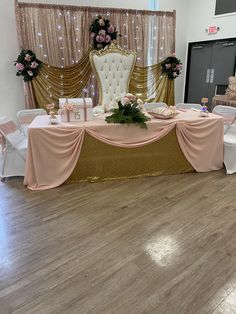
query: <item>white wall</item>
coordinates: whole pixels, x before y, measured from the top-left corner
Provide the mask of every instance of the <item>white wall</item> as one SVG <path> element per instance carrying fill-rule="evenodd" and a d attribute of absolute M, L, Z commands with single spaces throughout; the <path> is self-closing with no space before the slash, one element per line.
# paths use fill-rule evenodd
<path fill-rule="evenodd" d="M 18 48 L 16 30 L 15 20 L 14 13 L 14 1 L 4 0 L 0 0 L 0 28 L 1 32 L 0 59 L 0 116 L 6 115 L 16 120 L 16 112 L 19 110 L 24 108 L 23 85 L 22 80 L 16 77 L 16 73 L 14 65 L 14 61 L 18 54 Z"/>
<path fill-rule="evenodd" d="M 176 103 L 183 101 L 184 94 L 184 86 L 186 66 L 186 62 L 187 40 L 188 21 L 189 7 L 189 0 L 159 0 L 159 9 L 162 11 L 169 11 L 176 10 L 176 55 L 183 63 L 183 70 L 181 74 L 175 81 L 175 99 Z"/>
<path fill-rule="evenodd" d="M 211 40 L 236 37 L 236 31 L 235 27 L 236 23 L 236 14 L 218 17 L 214 17 L 215 5 L 215 0 L 190 0 L 190 6 L 188 24 L 188 41 L 191 42 Z M 221 28 L 218 33 L 214 35 L 208 35 L 205 29 L 212 25 L 215 25 Z"/>

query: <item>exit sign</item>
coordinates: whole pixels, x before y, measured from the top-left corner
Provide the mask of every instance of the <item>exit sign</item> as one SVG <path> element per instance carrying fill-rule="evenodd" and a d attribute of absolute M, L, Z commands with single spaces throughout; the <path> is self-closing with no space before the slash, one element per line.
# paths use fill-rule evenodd
<path fill-rule="evenodd" d="M 216 26 L 209 26 L 207 30 L 208 34 L 216 34 L 218 32 L 219 28 Z"/>

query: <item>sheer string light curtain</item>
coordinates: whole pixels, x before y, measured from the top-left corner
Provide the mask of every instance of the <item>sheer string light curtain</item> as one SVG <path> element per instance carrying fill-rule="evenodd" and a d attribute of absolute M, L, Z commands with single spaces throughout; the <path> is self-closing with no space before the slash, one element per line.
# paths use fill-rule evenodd
<path fill-rule="evenodd" d="M 91 40 L 90 39 L 89 27 L 93 19 L 98 15 L 108 18 L 117 27 L 118 33 L 123 36 L 118 38 L 119 46 L 137 51 L 137 59 L 135 77 L 139 84 L 134 84 L 130 87 L 132 91 L 142 93 L 145 98 L 151 95 L 157 97 L 160 86 L 155 85 L 147 94 L 147 84 L 159 84 L 162 80 L 159 62 L 175 51 L 175 12 L 168 12 L 89 7 L 27 3 L 15 1 L 18 39 L 20 48 L 32 50 L 41 61 L 46 64 L 40 74 L 30 83 L 25 84 L 28 107 L 42 106 L 49 102 L 58 102 L 58 97 L 78 97 L 86 86 L 88 95 L 94 97 L 94 103 L 97 103 L 97 93 L 96 81 L 90 67 L 88 58 Z M 158 71 L 159 78 L 156 77 Z"/>

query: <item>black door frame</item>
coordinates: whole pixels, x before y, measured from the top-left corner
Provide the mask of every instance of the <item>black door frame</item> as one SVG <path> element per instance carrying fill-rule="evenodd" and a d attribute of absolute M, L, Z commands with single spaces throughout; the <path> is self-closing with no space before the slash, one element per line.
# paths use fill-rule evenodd
<path fill-rule="evenodd" d="M 197 45 L 206 44 L 222 43 L 230 41 L 236 41 L 236 37 L 232 38 L 228 38 L 211 40 L 203 41 L 192 42 L 188 43 L 188 49 L 187 62 L 187 66 L 185 82 L 185 89 L 184 98 L 184 102 L 187 102 L 189 82 L 190 65 L 191 57 L 191 50 L 192 46 Z M 234 68 L 236 71 L 236 56 L 235 58 Z"/>

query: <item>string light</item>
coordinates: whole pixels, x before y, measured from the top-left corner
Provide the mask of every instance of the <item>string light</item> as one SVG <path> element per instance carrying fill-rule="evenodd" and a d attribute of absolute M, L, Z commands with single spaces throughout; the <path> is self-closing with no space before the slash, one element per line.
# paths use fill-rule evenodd
<path fill-rule="evenodd" d="M 39 31 L 38 36 L 42 36 L 42 33 L 40 32 Z"/>
<path fill-rule="evenodd" d="M 38 46 L 41 48 L 43 48 L 43 45 L 41 44 Z"/>

